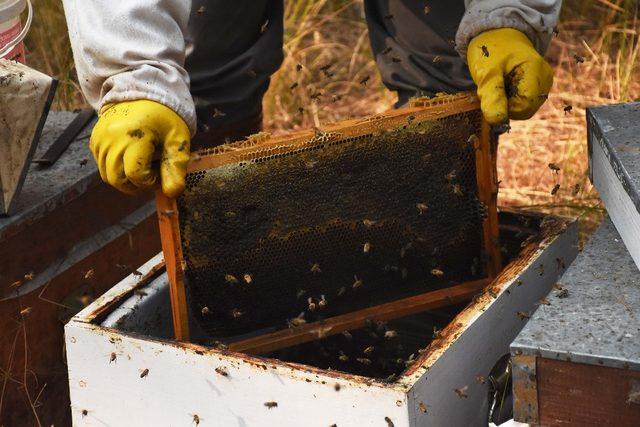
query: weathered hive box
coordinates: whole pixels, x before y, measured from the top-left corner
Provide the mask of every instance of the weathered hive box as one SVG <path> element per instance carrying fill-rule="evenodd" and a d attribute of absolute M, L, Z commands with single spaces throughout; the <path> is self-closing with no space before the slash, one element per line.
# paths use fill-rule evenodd
<path fill-rule="evenodd" d="M 390 322 L 387 326 L 396 330 L 404 346 L 421 348 L 408 358 L 404 371 L 396 377 L 387 379 L 353 374 L 338 367 L 317 366 L 313 355 L 322 350 L 322 341 L 293 353 L 273 353 L 260 357 L 227 350 L 198 337 L 195 322 L 191 321 L 191 343 L 174 341 L 167 280 L 161 255 L 155 257 L 72 319 L 66 326 L 66 345 L 74 425 L 122 425 L 323 426 L 357 426 L 486 425 L 490 405 L 488 376 L 498 361 L 509 352 L 509 345 L 577 253 L 577 226 L 570 220 L 504 211 L 500 215 L 500 235 L 506 267 L 472 302 L 416 315 Z M 353 343 L 361 339 L 354 331 Z"/>
<path fill-rule="evenodd" d="M 637 426 L 640 419 L 640 342 L 637 337 L 640 332 L 640 274 L 611 220 L 607 217 L 547 299 L 549 304 L 538 310 L 511 346 L 514 378 L 514 418 L 519 421 L 542 426 L 586 425 Z"/>

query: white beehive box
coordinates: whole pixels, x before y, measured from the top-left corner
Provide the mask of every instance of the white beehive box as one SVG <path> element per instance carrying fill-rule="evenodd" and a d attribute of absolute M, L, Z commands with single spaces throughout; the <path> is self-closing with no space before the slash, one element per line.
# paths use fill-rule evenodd
<path fill-rule="evenodd" d="M 241 354 L 173 340 L 167 283 L 160 254 L 138 269 L 141 274 L 128 277 L 73 318 L 65 327 L 72 411 L 74 425 L 81 426 L 252 426 L 442 426 L 487 425 L 489 392 L 485 378 L 499 359 L 509 352 L 509 345 L 543 298 L 577 254 L 577 226 L 565 220 L 557 220 L 547 227 L 540 242 L 530 244 L 479 297 L 463 309 L 395 383 L 299 364 Z"/>

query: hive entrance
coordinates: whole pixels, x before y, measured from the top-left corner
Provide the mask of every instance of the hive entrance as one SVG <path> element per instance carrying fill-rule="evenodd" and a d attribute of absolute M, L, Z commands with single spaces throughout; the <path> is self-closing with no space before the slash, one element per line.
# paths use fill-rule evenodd
<path fill-rule="evenodd" d="M 494 275 L 498 267 L 494 182 L 490 140 L 475 98 L 465 94 L 430 100 L 425 104 L 362 120 L 349 121 L 277 139 L 255 138 L 196 154 L 190 163 L 186 190 L 169 215 L 159 215 L 174 226 L 173 234 L 162 233 L 166 259 L 168 236 L 178 241 L 176 257 L 185 261 L 176 263 L 178 280 L 184 264 L 191 313 L 209 336 L 223 341 L 259 331 L 275 334 L 266 340 L 288 341 L 291 334 L 302 336 L 305 328 L 312 330 L 303 341 L 313 339 L 315 322 L 331 322 L 362 310 L 402 299 L 421 302 L 420 311 L 433 306 L 433 298 L 425 303 L 420 295 L 469 282 L 464 295 L 484 284 L 483 278 Z M 364 326 L 361 318 L 357 325 L 347 322 L 333 330 Z M 237 350 L 256 352 L 256 347 L 235 344 Z M 265 352 L 264 339 L 257 337 Z M 442 296 L 438 306 L 447 305 Z"/>

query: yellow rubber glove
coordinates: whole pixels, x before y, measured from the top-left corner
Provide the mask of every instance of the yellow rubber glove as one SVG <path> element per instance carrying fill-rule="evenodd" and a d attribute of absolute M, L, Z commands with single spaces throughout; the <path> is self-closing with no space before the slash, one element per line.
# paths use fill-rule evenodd
<path fill-rule="evenodd" d="M 493 125 L 506 123 L 510 119 L 524 120 L 531 117 L 545 101 L 553 83 L 553 71 L 551 67 L 535 49 L 527 36 L 520 31 L 510 28 L 501 28 L 484 32 L 472 39 L 468 47 L 467 60 L 471 75 L 478 88 L 477 92 L 481 102 L 481 106 L 485 119 Z"/>
<path fill-rule="evenodd" d="M 133 194 L 154 187 L 158 177 L 157 165 L 154 160 L 159 160 L 161 184 L 163 192 L 170 197 L 176 197 L 184 190 L 186 170 L 190 155 L 190 132 L 184 120 L 172 110 L 162 104 L 148 100 L 136 100 L 105 105 L 100 111 L 99 118 L 93 130 L 90 141 L 90 148 L 97 163 L 102 180 L 124 193 Z"/>

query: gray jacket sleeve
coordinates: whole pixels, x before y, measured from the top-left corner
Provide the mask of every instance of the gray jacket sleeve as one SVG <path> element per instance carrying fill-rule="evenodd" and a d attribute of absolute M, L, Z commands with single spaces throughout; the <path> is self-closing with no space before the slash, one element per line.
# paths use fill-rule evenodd
<path fill-rule="evenodd" d="M 466 11 L 458 29 L 456 37 L 456 48 L 465 61 L 467 47 L 472 38 L 485 31 L 498 28 L 509 27 L 519 30 L 526 34 L 533 43 L 537 50 L 542 54 L 546 51 L 559 16 L 562 0 L 465 0 Z"/>
<path fill-rule="evenodd" d="M 185 38 L 192 1 L 184 0 L 63 0 L 79 83 L 88 102 L 97 110 L 107 103 L 140 99 L 149 99 L 163 104 L 172 109 L 184 119 L 194 135 L 196 128 L 195 108 L 189 89 L 189 77 L 184 67 L 185 57 Z"/>

